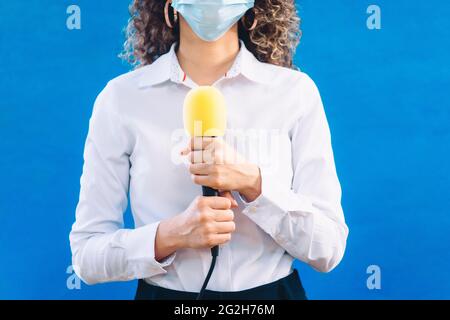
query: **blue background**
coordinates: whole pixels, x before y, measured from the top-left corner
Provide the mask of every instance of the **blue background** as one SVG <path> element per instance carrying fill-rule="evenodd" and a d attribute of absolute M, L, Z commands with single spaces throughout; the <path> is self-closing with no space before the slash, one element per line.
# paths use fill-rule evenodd
<path fill-rule="evenodd" d="M 382 8 L 382 30 L 372 31 L 366 27 L 368 1 L 360 0 L 325 1 L 305 0 L 299 2 L 304 34 L 295 62 L 316 81 L 321 91 L 332 131 L 337 166 L 343 189 L 343 204 L 350 232 L 345 259 L 331 274 L 320 274 L 297 262 L 310 299 L 367 299 L 450 298 L 450 236 L 450 171 L 449 153 L 450 137 L 450 69 L 449 64 L 450 2 L 441 0 L 415 1 L 375 1 Z M 122 30 L 128 19 L 128 0 L 113 1 L 103 0 L 51 1 L 47 0 L 11 1 L 1 0 L 0 5 L 0 178 L 0 299 L 70 299 L 133 298 L 136 282 L 88 286 L 82 283 L 81 290 L 68 290 L 66 269 L 72 263 L 68 239 L 78 196 L 84 142 L 94 99 L 108 80 L 130 69 L 117 58 L 123 42 Z M 82 9 L 82 30 L 69 31 L 66 27 L 66 8 L 74 3 Z M 366 268 L 373 264 L 380 266 L 382 273 L 382 290 L 368 290 Z"/>

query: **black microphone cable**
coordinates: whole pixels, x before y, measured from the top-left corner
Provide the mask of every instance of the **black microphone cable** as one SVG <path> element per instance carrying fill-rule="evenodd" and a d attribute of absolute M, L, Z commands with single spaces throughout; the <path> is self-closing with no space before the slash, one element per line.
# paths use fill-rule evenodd
<path fill-rule="evenodd" d="M 215 267 L 218 254 L 219 254 L 219 248 L 220 247 L 216 246 L 212 248 L 211 247 L 211 252 L 212 260 L 206 277 L 204 281 L 200 291 L 197 296 L 196 300 L 202 300 L 205 291 L 210 279 Z M 213 188 L 202 186 L 203 196 L 209 197 L 214 196 L 218 196 L 219 192 Z"/>
<path fill-rule="evenodd" d="M 196 300 L 202 300 L 206 288 L 209 282 L 211 276 L 215 267 L 216 262 L 219 251 L 219 250 L 218 246 L 214 246 L 216 247 L 211 248 L 211 252 L 212 258 L 211 264 L 208 272 L 201 289 L 198 295 L 197 296 Z"/>

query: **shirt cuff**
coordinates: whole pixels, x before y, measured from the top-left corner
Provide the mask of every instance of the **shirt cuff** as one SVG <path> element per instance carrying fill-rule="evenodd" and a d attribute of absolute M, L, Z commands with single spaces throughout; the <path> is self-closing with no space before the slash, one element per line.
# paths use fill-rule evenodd
<path fill-rule="evenodd" d="M 160 222 L 150 224 L 130 231 L 124 239 L 124 245 L 127 259 L 127 269 L 134 279 L 143 279 L 158 275 L 168 273 L 164 268 L 169 266 L 175 260 L 176 252 L 159 263 L 155 258 L 155 245 L 156 233 Z"/>
<path fill-rule="evenodd" d="M 261 168 L 261 193 L 259 197 L 252 202 L 248 202 L 242 195 L 237 194 L 244 207 L 242 212 L 269 234 L 273 236 L 277 234 L 278 227 L 282 219 L 290 212 L 294 211 L 301 215 L 307 216 L 311 214 L 315 211 L 311 201 L 306 197 L 296 193 L 292 190 L 290 185 L 281 183 L 278 178 L 272 173 L 268 172 L 263 168 Z"/>

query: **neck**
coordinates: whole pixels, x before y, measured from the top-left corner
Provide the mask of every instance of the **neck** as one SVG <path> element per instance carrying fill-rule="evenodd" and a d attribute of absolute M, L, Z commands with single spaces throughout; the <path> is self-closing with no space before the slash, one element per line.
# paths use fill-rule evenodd
<path fill-rule="evenodd" d="M 179 48 L 178 47 L 177 55 L 180 65 L 184 72 L 198 85 L 211 85 L 223 76 L 231 67 L 239 51 L 239 40 L 237 34 L 237 27 L 227 32 L 223 37 L 216 41 L 212 42 L 207 42 L 200 39 L 189 30 L 191 32 L 183 32 L 183 28 L 181 28 Z"/>

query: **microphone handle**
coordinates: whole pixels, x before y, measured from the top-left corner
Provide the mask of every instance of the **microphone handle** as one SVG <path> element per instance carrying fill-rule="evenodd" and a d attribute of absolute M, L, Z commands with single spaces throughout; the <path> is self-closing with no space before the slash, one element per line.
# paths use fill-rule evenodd
<path fill-rule="evenodd" d="M 203 196 L 208 197 L 215 197 L 219 196 L 219 194 L 218 190 L 214 189 L 210 187 L 204 186 L 202 186 L 202 188 Z"/>
<path fill-rule="evenodd" d="M 219 196 L 219 191 L 212 188 L 206 186 L 202 186 L 202 188 L 203 196 L 208 197 Z M 218 246 L 214 246 L 216 247 L 211 248 L 211 252 L 212 256 L 218 256 L 219 248 Z"/>

